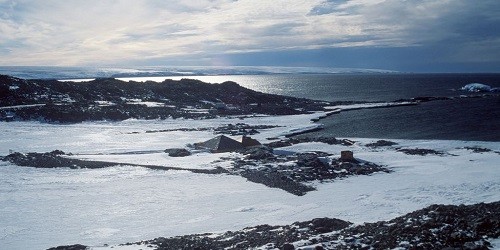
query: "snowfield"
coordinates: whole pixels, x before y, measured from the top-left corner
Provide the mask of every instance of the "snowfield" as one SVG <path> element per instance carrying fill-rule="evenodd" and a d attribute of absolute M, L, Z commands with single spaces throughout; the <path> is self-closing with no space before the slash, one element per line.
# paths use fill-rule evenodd
<path fill-rule="evenodd" d="M 334 181 L 313 183 L 317 190 L 302 196 L 296 196 L 281 190 L 250 182 L 239 176 L 198 174 L 181 170 L 162 171 L 130 166 L 126 164 L 161 165 L 183 168 L 202 168 L 229 167 L 232 162 L 220 158 L 239 155 L 235 153 L 212 154 L 205 152 L 199 152 L 187 157 L 169 157 L 163 149 L 184 147 L 188 144 L 207 140 L 215 136 L 212 131 L 178 131 L 147 133 L 156 130 L 217 127 L 228 124 L 243 123 L 251 125 L 277 125 L 282 127 L 261 130 L 252 137 L 266 143 L 271 138 L 314 126 L 310 121 L 325 113 L 306 115 L 273 117 L 269 116 L 223 118 L 207 120 L 157 120 L 153 121 L 131 120 L 116 123 L 100 122 L 60 125 L 32 122 L 0 122 L 0 155 L 5 156 L 11 151 L 26 152 L 48 152 L 57 149 L 73 153 L 73 158 L 119 162 L 124 165 L 101 169 L 43 169 L 17 166 L 0 161 L 0 247 L 7 249 L 44 249 L 49 247 L 79 243 L 105 249 L 104 244 L 112 245 L 168 236 L 210 232 L 222 232 L 262 224 L 279 225 L 321 217 L 331 217 L 358 223 L 387 220 L 433 204 L 470 204 L 500 200 L 500 142 L 488 142 L 428 140 L 390 140 L 398 145 L 375 148 L 364 146 L 379 139 L 348 138 L 356 142 L 353 146 L 331 145 L 316 142 L 302 143 L 278 149 L 280 153 L 322 151 L 339 155 L 341 150 L 352 150 L 356 158 L 387 166 L 393 173 L 377 173 L 370 176 L 356 176 Z M 444 153 L 441 155 L 407 155 L 396 148 L 431 149 Z M 487 148 L 490 152 L 475 152 L 464 147 Z"/>

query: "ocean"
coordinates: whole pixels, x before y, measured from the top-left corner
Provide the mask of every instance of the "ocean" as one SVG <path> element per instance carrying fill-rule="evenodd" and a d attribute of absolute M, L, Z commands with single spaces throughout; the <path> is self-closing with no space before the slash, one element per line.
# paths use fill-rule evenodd
<path fill-rule="evenodd" d="M 459 98 L 470 93 L 460 90 L 465 85 L 471 83 L 481 83 L 496 87 L 500 87 L 500 74 L 331 74 L 305 75 L 280 75 L 200 76 L 195 78 L 204 81 L 216 83 L 231 80 L 251 89 L 269 93 L 329 101 L 378 102 L 387 102 L 418 97 L 452 97 L 456 99 L 426 102 L 416 106 L 405 106 L 388 108 L 356 110 L 336 114 L 320 121 L 326 128 L 313 134 L 340 137 L 385 138 L 400 139 L 433 139 L 456 140 L 500 141 L 500 96 L 480 96 L 473 98 Z"/>
<path fill-rule="evenodd" d="M 334 74 L 327 74 L 323 72 L 333 72 L 323 69 L 311 69 L 297 68 L 289 70 L 284 74 L 283 68 L 230 68 L 226 71 L 220 68 L 198 68 L 160 69 L 156 68 L 114 69 L 84 68 L 32 67 L 0 67 L 0 74 L 7 74 L 25 78 L 76 79 L 98 77 L 112 77 L 135 81 L 191 78 L 212 83 L 220 83 L 226 81 L 233 81 L 245 87 L 261 92 L 328 101 L 377 102 L 386 102 L 417 97 L 453 97 L 457 99 L 423 103 L 417 106 L 411 106 L 343 112 L 319 121 L 326 126 L 322 133 L 342 137 L 392 138 L 401 139 L 439 139 L 500 141 L 500 98 L 498 94 L 486 97 L 470 98 L 458 98 L 469 93 L 459 89 L 469 83 L 481 83 L 500 88 L 500 74 L 420 74 L 381 72 L 373 73 L 345 71 L 338 71 Z"/>

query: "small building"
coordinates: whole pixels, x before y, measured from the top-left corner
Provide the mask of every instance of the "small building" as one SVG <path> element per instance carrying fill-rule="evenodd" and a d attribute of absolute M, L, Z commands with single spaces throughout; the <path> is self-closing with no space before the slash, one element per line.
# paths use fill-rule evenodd
<path fill-rule="evenodd" d="M 248 136 L 242 136 L 242 145 L 245 147 L 250 147 L 259 146 L 262 144 L 259 141 Z"/>
<path fill-rule="evenodd" d="M 341 155 L 340 160 L 346 162 L 354 162 L 355 160 L 353 154 L 353 152 L 351 151 L 341 151 Z"/>
<path fill-rule="evenodd" d="M 194 144 L 195 148 L 208 150 L 213 153 L 218 153 L 235 151 L 244 148 L 243 144 L 233 139 L 223 135 L 220 135 L 216 137 L 211 139 L 204 142 L 196 143 Z"/>

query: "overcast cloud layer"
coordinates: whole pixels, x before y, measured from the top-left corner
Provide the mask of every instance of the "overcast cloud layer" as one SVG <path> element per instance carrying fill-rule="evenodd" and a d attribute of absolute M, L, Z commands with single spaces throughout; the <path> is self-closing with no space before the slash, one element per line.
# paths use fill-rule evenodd
<path fill-rule="evenodd" d="M 0 0 L 0 65 L 57 65 L 62 66 L 133 65 L 247 65 L 316 66 L 382 68 L 398 70 L 431 71 L 500 71 L 500 1 L 496 0 L 469 1 L 465 0 L 278 0 L 185 0 L 181 1 L 159 0 L 118 0 L 112 1 L 90 0 L 68 0 L 20 1 Z"/>

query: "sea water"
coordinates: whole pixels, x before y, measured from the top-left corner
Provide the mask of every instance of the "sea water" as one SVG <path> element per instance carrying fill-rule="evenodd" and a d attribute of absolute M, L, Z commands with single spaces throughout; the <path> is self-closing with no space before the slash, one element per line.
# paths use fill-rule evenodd
<path fill-rule="evenodd" d="M 460 98 L 460 96 L 472 94 L 459 89 L 470 83 L 480 83 L 500 88 L 500 74 L 421 74 L 399 73 L 353 73 L 317 74 L 312 68 L 308 73 L 276 74 L 274 68 L 257 69 L 233 68 L 226 72 L 222 68 L 212 69 L 195 68 L 183 72 L 188 75 L 178 76 L 180 70 L 172 71 L 149 69 L 120 69 L 37 67 L 0 67 L 0 73 L 29 78 L 62 78 L 117 77 L 123 80 L 143 81 L 150 80 L 161 82 L 165 79 L 173 79 L 190 78 L 212 83 L 220 83 L 226 81 L 233 81 L 245 87 L 261 92 L 327 101 L 378 102 L 386 102 L 417 97 L 452 97 L 457 99 L 424 103 L 417 106 L 351 111 L 332 116 L 321 121 L 326 127 L 322 132 L 333 136 L 350 137 L 417 139 L 446 139 L 500 141 L 500 99 L 498 95 L 480 98 Z M 255 73 L 258 75 L 240 75 L 246 73 Z M 220 75 L 205 75 L 213 73 Z"/>

